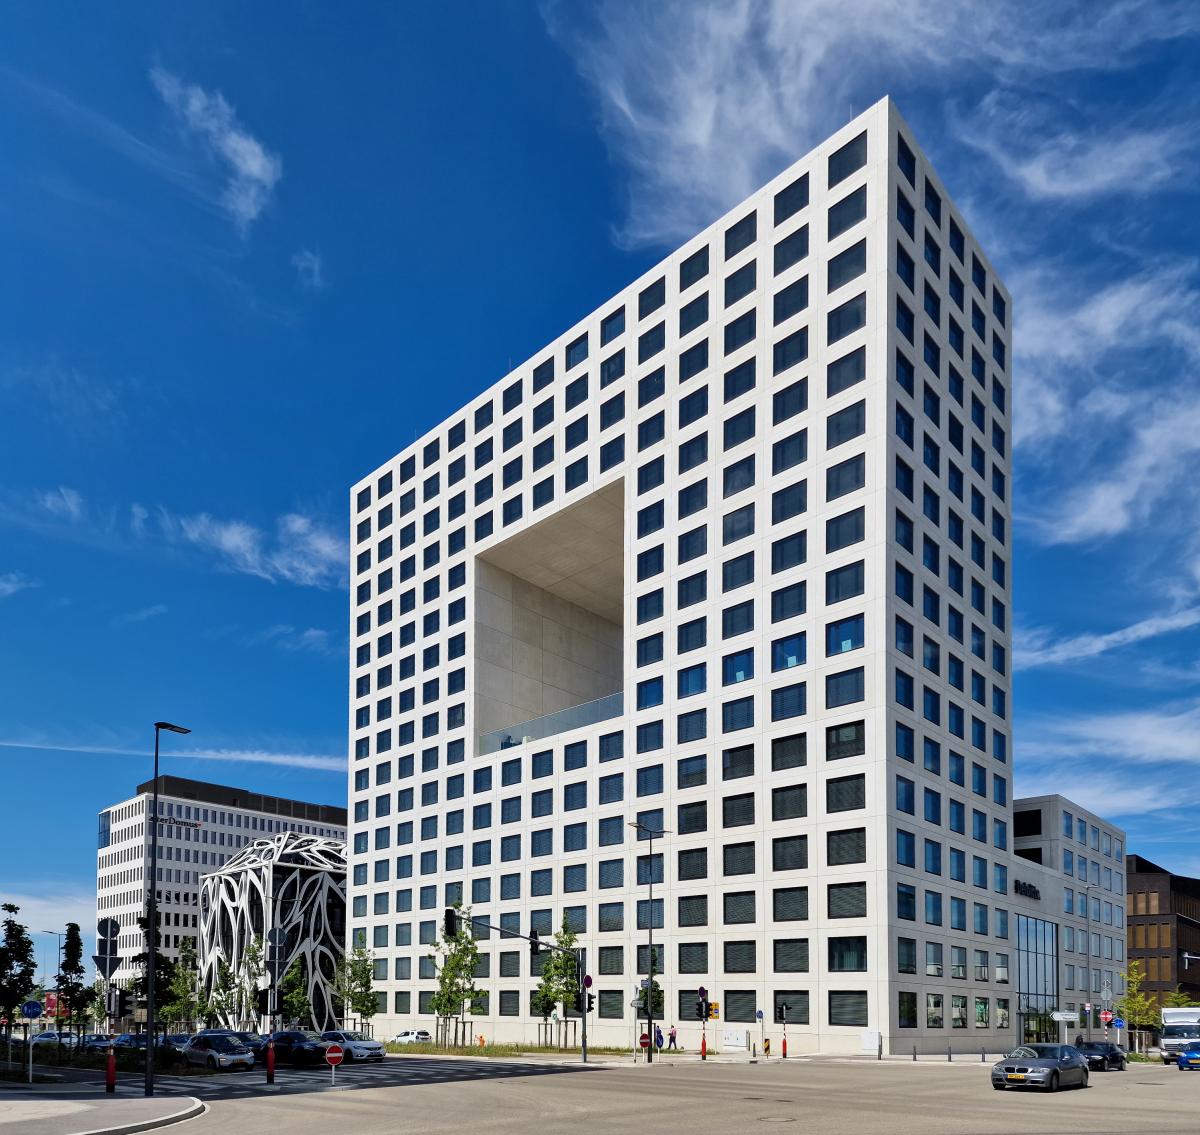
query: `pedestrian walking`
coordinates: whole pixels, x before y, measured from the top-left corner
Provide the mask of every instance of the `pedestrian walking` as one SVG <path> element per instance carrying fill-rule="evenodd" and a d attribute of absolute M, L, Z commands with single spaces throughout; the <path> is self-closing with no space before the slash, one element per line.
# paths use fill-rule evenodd
<path fill-rule="evenodd" d="M 655 1045 L 657 1050 L 661 1052 L 663 1045 L 663 1034 L 660 1025 L 655 1025 Z"/>
<path fill-rule="evenodd" d="M 1075 1039 L 1074 1046 L 1078 1048 L 1084 1043 L 1084 1039 L 1082 1034 L 1078 1034 Z"/>
<path fill-rule="evenodd" d="M 668 1031 L 668 1049 L 677 1050 L 677 1035 L 675 1026 L 673 1024 Z"/>

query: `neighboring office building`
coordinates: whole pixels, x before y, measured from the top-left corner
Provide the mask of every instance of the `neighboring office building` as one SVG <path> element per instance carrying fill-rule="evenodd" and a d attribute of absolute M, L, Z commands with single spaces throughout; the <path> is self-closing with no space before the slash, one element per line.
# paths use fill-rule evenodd
<path fill-rule="evenodd" d="M 162 952 L 172 959 L 178 958 L 180 942 L 186 937 L 197 938 L 201 876 L 223 865 L 238 850 L 259 837 L 282 832 L 296 832 L 344 841 L 347 812 L 343 808 L 281 798 L 232 787 L 162 774 L 159 778 L 158 907 Z M 112 917 L 119 922 L 118 950 L 123 962 L 112 980 L 122 984 L 138 973 L 127 961 L 145 950 L 144 936 L 136 920 L 144 915 L 149 898 L 148 888 L 151 830 L 146 820 L 152 802 L 153 780 L 138 785 L 135 796 L 100 812 L 97 861 L 97 919 Z"/>
<path fill-rule="evenodd" d="M 1011 304 L 1007 293 L 891 102 L 884 99 L 352 489 L 351 939 L 375 953 L 382 1031 L 429 1023 L 442 907 L 458 898 L 501 929 L 552 934 L 565 916 L 579 931 L 598 1004 L 588 1030 L 597 1043 L 626 1044 L 636 1026 L 630 1001 L 648 964 L 651 925 L 667 1016 L 696 1045 L 696 988 L 722 1004 L 722 1025 L 748 1030 L 789 1004 L 789 1040 L 796 1050 L 856 1051 L 879 1031 L 888 1050 L 944 1051 L 947 1041 L 998 1050 L 1023 1032 L 1014 977 L 1019 938 L 1038 946 L 1037 987 L 1025 993 L 1032 1029 L 1057 1006 L 1057 901 L 1013 890 L 1033 865 L 1014 856 L 1011 838 L 1010 566 Z M 530 1001 L 541 968 L 524 943 L 491 934 L 482 943 L 476 1028 L 490 1038 L 534 1038 Z M 626 824 L 633 819 L 671 830 L 651 858 Z"/>
<path fill-rule="evenodd" d="M 221 964 L 227 964 L 236 981 L 245 981 L 244 963 L 248 949 L 257 939 L 265 957 L 262 980 L 217 1017 L 225 1027 L 261 1026 L 254 1004 L 254 990 L 281 983 L 293 962 L 299 961 L 314 1025 L 319 1030 L 337 1027 L 333 998 L 336 967 L 343 955 L 346 930 L 346 861 L 344 840 L 287 832 L 273 837 L 257 839 L 234 854 L 224 865 L 205 875 L 200 886 L 199 985 L 210 995 L 218 984 Z M 282 931 L 283 938 L 276 948 L 268 941 L 273 930 Z"/>
<path fill-rule="evenodd" d="M 1014 849 L 1019 857 L 1044 866 L 1047 883 L 1044 898 L 1059 905 L 1059 1008 L 1078 1011 L 1084 1032 L 1104 1028 L 1098 1014 L 1125 993 L 1123 975 L 1128 963 L 1126 957 L 1125 832 L 1061 795 L 1052 794 L 1014 800 Z M 1084 1008 L 1092 1004 L 1090 1025 Z"/>
<path fill-rule="evenodd" d="M 1200 880 L 1172 873 L 1140 855 L 1129 855 L 1127 861 L 1127 883 L 1129 910 L 1129 956 L 1142 962 L 1147 973 L 1143 990 L 1161 1002 L 1178 988 L 1200 1004 L 1200 961 L 1193 961 L 1185 967 L 1183 960 L 1184 953 L 1200 958 Z"/>

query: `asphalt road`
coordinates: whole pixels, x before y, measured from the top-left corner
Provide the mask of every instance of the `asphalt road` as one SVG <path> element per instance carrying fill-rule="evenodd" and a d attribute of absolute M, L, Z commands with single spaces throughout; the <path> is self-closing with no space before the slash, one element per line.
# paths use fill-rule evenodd
<path fill-rule="evenodd" d="M 1133 1065 L 1126 1073 L 1093 1074 L 1090 1088 L 1049 1095 L 991 1089 L 987 1065 L 824 1060 L 820 1058 L 752 1065 L 700 1064 L 580 1068 L 575 1066 L 394 1059 L 381 1068 L 348 1068 L 340 1078 L 354 1089 L 329 1091 L 316 1081 L 271 1095 L 246 1092 L 232 1084 L 205 1093 L 210 1112 L 185 1124 L 187 1135 L 244 1135 L 247 1131 L 286 1130 L 288 1135 L 419 1132 L 423 1135 L 589 1131 L 651 1135 L 716 1132 L 738 1135 L 789 1127 L 831 1135 L 1061 1135 L 1200 1131 L 1200 1076 L 1157 1065 Z"/>

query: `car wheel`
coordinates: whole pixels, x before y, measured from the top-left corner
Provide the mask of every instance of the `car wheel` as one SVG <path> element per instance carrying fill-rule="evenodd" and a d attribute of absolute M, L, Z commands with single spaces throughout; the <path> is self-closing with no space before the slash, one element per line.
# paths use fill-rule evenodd
<path fill-rule="evenodd" d="M 215 1057 L 209 1057 L 207 1061 L 207 1066 L 210 1071 L 214 1072 L 218 1071 L 218 1063 Z"/>
<path fill-rule="evenodd" d="M 993 1083 L 992 1085 L 994 1090 L 1001 1091 L 1005 1091 L 1005 1084 L 1001 1083 Z"/>
<path fill-rule="evenodd" d="M 1080 1090 L 1088 1088 L 1088 1082 L 1089 1078 L 1088 1073 L 1085 1069 L 1082 1075 L 1079 1085 Z"/>
<path fill-rule="evenodd" d="M 1186 1066 L 1180 1061 L 1177 1065 L 1179 1071 L 1186 1071 Z"/>
<path fill-rule="evenodd" d="M 1054 1072 L 1050 1078 L 1047 1085 L 1047 1090 L 1052 1093 L 1058 1091 L 1059 1087 L 1059 1076 L 1057 1072 Z"/>

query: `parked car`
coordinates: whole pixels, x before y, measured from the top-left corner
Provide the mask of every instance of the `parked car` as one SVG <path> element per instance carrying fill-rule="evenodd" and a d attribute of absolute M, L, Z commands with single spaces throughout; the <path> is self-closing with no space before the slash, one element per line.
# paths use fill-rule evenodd
<path fill-rule="evenodd" d="M 113 1040 L 107 1034 L 89 1033 L 82 1036 L 79 1047 L 82 1051 L 88 1053 L 106 1053 Z"/>
<path fill-rule="evenodd" d="M 184 1058 L 189 1065 L 203 1066 L 215 1071 L 226 1069 L 252 1069 L 254 1064 L 253 1054 L 239 1041 L 233 1037 L 223 1034 L 208 1035 L 204 1034 L 196 1034 L 184 1048 Z"/>
<path fill-rule="evenodd" d="M 405 1030 L 392 1037 L 390 1043 L 400 1045 L 423 1044 L 428 1044 L 432 1043 L 432 1039 L 431 1034 L 426 1030 L 420 1029 L 418 1030 Z"/>
<path fill-rule="evenodd" d="M 1125 1050 L 1112 1042 L 1097 1042 L 1089 1041 L 1075 1046 L 1084 1057 L 1087 1062 L 1089 1069 L 1100 1071 L 1115 1070 L 1124 1071 L 1127 1063 Z"/>
<path fill-rule="evenodd" d="M 254 1055 L 256 1062 L 265 1059 L 266 1038 L 256 1033 L 248 1031 L 225 1029 L 202 1029 L 197 1035 L 215 1036 L 220 1035 L 231 1037 L 241 1042 Z"/>
<path fill-rule="evenodd" d="M 365 1061 L 383 1061 L 385 1057 L 385 1050 L 382 1042 L 373 1039 L 360 1032 L 349 1032 L 337 1030 L 330 1030 L 321 1034 L 322 1039 L 343 1046 L 346 1062 Z"/>
<path fill-rule="evenodd" d="M 303 1030 L 283 1030 L 270 1035 L 274 1042 L 277 1061 L 297 1065 L 324 1063 L 326 1050 L 332 1042 L 322 1039 L 320 1035 L 314 1032 Z"/>
<path fill-rule="evenodd" d="M 185 1060 L 184 1050 L 192 1038 L 192 1034 L 186 1033 L 174 1033 L 161 1036 L 156 1041 L 156 1059 L 167 1063 Z"/>
<path fill-rule="evenodd" d="M 77 1041 L 75 1034 L 64 1031 L 46 1030 L 33 1036 L 30 1042 L 35 1049 L 46 1046 L 61 1046 L 65 1048 L 75 1048 Z"/>
<path fill-rule="evenodd" d="M 113 1042 L 114 1047 L 120 1049 L 145 1049 L 147 1046 L 147 1039 L 146 1034 L 142 1033 L 133 1034 L 127 1033 L 117 1035 Z"/>
<path fill-rule="evenodd" d="M 1200 1043 L 1195 1042 L 1178 1052 L 1176 1059 L 1177 1067 L 1182 1071 L 1196 1069 L 1200 1069 Z"/>
<path fill-rule="evenodd" d="M 1086 1089 L 1088 1083 L 1088 1065 L 1086 1059 L 1074 1046 L 1037 1043 L 1018 1047 L 993 1066 L 991 1074 L 992 1087 L 998 1091 L 1011 1087 L 1039 1087 L 1052 1092 L 1067 1084 Z"/>

